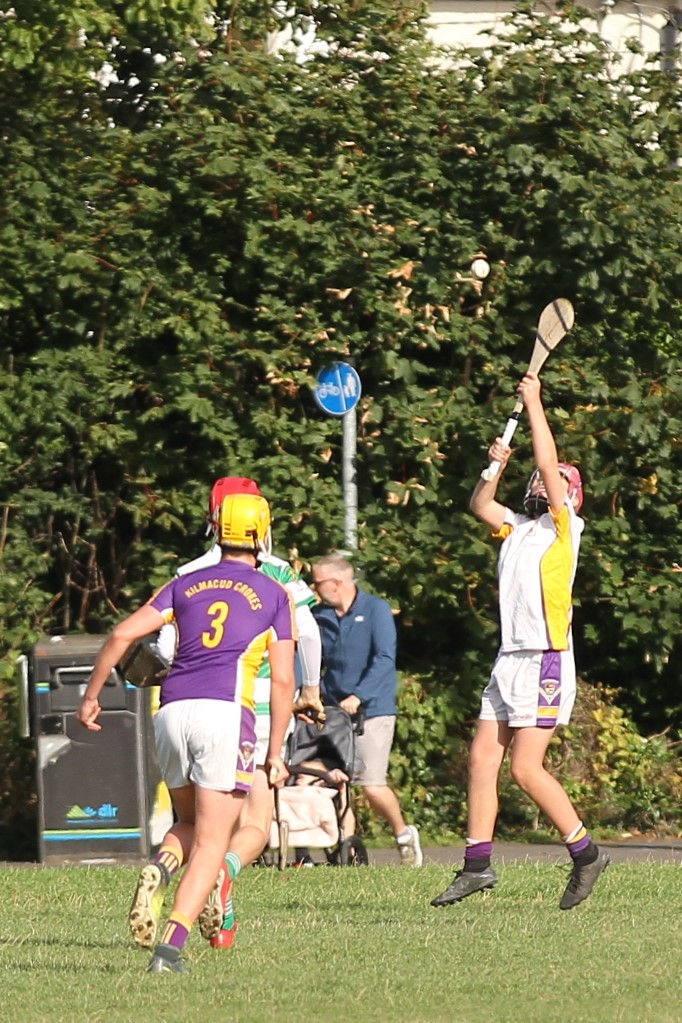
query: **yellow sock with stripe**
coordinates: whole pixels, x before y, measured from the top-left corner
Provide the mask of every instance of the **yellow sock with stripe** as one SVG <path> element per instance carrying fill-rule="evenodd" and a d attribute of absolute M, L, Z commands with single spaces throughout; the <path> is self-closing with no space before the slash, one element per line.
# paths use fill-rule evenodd
<path fill-rule="evenodd" d="M 179 841 L 173 833 L 166 836 L 162 845 L 154 857 L 153 862 L 165 869 L 169 879 L 174 875 L 183 863 L 184 857 L 182 847 Z"/>
<path fill-rule="evenodd" d="M 593 863 L 596 860 L 598 853 L 597 847 L 593 844 L 589 833 L 581 820 L 570 834 L 564 837 L 563 840 L 572 859 L 583 864 Z"/>
<path fill-rule="evenodd" d="M 188 918 L 181 914 L 176 912 L 172 912 L 162 935 L 160 944 L 167 945 L 181 950 L 184 946 L 187 940 L 192 925 Z"/>

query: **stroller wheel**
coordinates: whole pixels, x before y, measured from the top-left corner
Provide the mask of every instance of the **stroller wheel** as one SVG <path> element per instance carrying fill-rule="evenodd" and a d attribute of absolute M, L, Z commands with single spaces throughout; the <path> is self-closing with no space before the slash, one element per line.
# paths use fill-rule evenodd
<path fill-rule="evenodd" d="M 367 851 L 361 839 L 356 836 L 352 836 L 342 842 L 338 854 L 338 864 L 341 866 L 347 866 L 351 867 L 368 865 L 368 856 Z"/>

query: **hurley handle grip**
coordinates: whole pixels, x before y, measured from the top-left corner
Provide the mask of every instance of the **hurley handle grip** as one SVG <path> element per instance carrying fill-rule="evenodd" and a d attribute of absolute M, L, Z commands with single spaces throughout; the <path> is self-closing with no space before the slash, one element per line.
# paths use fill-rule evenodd
<path fill-rule="evenodd" d="M 520 415 L 523 405 L 519 403 L 515 407 L 507 422 L 501 439 L 503 444 L 508 445 L 513 437 L 518 424 Z M 502 464 L 496 460 L 488 465 L 481 473 L 481 477 L 484 481 L 489 482 L 493 481 L 498 474 Z"/>

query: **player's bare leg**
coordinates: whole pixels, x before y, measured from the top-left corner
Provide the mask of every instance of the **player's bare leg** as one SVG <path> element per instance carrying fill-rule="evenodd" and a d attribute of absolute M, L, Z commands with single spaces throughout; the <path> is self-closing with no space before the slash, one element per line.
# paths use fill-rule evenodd
<path fill-rule="evenodd" d="M 194 826 L 194 839 L 185 870 L 175 894 L 174 909 L 192 922 L 197 918 L 222 861 L 231 835 L 242 807 L 244 794 L 235 792 L 224 792 L 193 786 L 196 809 L 196 818 Z"/>
<path fill-rule="evenodd" d="M 228 852 L 217 876 L 217 880 L 199 917 L 199 923 L 202 936 L 210 941 L 213 948 L 229 948 L 233 945 L 236 932 L 236 926 L 231 886 L 242 868 L 254 862 L 268 843 L 274 808 L 274 790 L 269 786 L 265 767 L 259 765 L 255 772 L 251 790 L 243 804 L 238 824 L 231 838 Z"/>
<path fill-rule="evenodd" d="M 491 866 L 492 846 L 495 823 L 498 811 L 498 776 L 505 756 L 513 737 L 513 732 L 506 722 L 479 720 L 469 757 L 468 816 L 468 836 L 463 868 L 455 874 L 454 879 L 445 891 L 431 901 L 431 905 L 439 907 L 459 902 L 470 895 L 495 887 L 498 878 Z"/>
<path fill-rule="evenodd" d="M 239 816 L 244 797 L 244 793 L 219 791 L 193 785 L 194 815 L 194 838 L 185 871 L 177 887 L 170 915 L 147 972 L 187 972 L 180 955 L 193 924 L 198 917 L 214 884 L 231 835 Z M 192 818 L 191 797 L 187 787 L 180 790 L 181 798 L 175 802 L 177 812 L 186 819 Z"/>
<path fill-rule="evenodd" d="M 184 788 L 187 793 L 190 819 L 180 819 L 168 830 L 159 849 L 151 861 L 144 866 L 139 875 L 129 915 L 129 927 L 134 943 L 143 948 L 152 948 L 156 942 L 158 926 L 167 890 L 174 875 L 187 860 L 192 844 L 194 832 L 194 787 L 189 785 L 173 792 L 177 805 L 182 805 Z"/>
<path fill-rule="evenodd" d="M 469 755 L 468 778 L 468 835 L 480 841 L 492 841 L 498 810 L 498 778 L 502 764 L 513 735 L 512 729 L 504 722 L 479 720 Z"/>
<path fill-rule="evenodd" d="M 257 767 L 250 793 L 245 802 L 240 817 L 238 827 L 230 842 L 229 851 L 238 854 L 243 867 L 249 865 L 256 860 L 268 843 L 274 808 L 274 791 L 268 783 L 265 767 Z"/>
<path fill-rule="evenodd" d="M 569 835 L 579 823 L 579 818 L 562 785 L 544 766 L 547 749 L 554 734 L 554 729 L 534 727 L 515 728 L 516 733 L 511 749 L 510 767 L 512 778 L 548 818 L 562 835 Z"/>
<path fill-rule="evenodd" d="M 594 844 L 560 782 L 547 771 L 544 765 L 545 754 L 555 730 L 535 727 L 519 729 L 512 746 L 511 763 L 511 773 L 516 782 L 555 826 L 562 836 L 572 860 L 573 866 L 569 881 L 560 903 L 560 909 L 572 909 L 589 896 L 597 880 L 609 864 L 609 855 Z"/>

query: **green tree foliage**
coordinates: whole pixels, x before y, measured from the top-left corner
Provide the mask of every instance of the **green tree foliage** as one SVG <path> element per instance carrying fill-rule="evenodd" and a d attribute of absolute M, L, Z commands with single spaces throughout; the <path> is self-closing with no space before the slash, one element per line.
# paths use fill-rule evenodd
<path fill-rule="evenodd" d="M 680 85 L 653 63 L 620 78 L 616 58 L 569 5 L 552 18 L 524 3 L 493 48 L 436 55 L 424 39 L 425 4 L 377 0 L 314 4 L 283 15 L 266 3 L 233 4 L 144 0 L 123 4 L 19 0 L 0 11 L 0 366 L 0 553 L 5 584 L 0 599 L 1 670 L 10 702 L 15 655 L 42 630 L 100 631 L 138 603 L 202 546 L 206 495 L 213 477 L 231 472 L 255 475 L 274 504 L 277 548 L 308 560 L 343 543 L 340 423 L 319 414 L 309 390 L 316 371 L 336 358 L 353 360 L 364 381 L 358 428 L 359 564 L 369 587 L 387 596 L 398 614 L 402 668 L 434 708 L 424 712 L 455 730 L 470 721 L 496 645 L 495 550 L 466 508 L 490 441 L 505 421 L 541 309 L 551 297 L 566 295 L 576 306 L 577 324 L 543 371 L 545 397 L 563 456 L 579 463 L 585 476 L 587 529 L 577 585 L 576 640 L 580 668 L 589 679 L 614 684 L 638 721 L 657 726 L 679 707 L 680 523 L 677 479 L 680 472 Z M 524 428 L 500 495 L 517 504 L 532 462 Z M 400 741 L 406 793 L 420 785 L 407 734 Z M 469 276 L 471 257 L 485 251 L 493 270 L 482 286 Z M 314 42 L 303 55 L 294 42 L 315 28 Z M 449 791 L 450 779 L 430 768 L 429 782 Z"/>
<path fill-rule="evenodd" d="M 647 832 L 676 820 L 682 792 L 682 779 L 677 744 L 671 742 L 668 730 L 660 734 L 643 737 L 617 704 L 620 694 L 599 686 L 582 686 L 575 713 L 570 724 L 559 738 L 553 738 L 549 756 L 551 766 L 567 779 L 567 790 L 589 820 L 599 820 L 601 825 Z"/>

